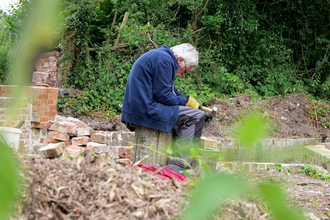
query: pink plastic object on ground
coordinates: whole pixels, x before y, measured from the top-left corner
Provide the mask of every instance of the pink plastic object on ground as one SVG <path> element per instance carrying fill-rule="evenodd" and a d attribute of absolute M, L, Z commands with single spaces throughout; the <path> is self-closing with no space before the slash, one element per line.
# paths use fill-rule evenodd
<path fill-rule="evenodd" d="M 173 180 L 172 177 L 172 176 L 176 178 L 176 180 L 181 181 L 187 181 L 186 177 L 175 172 L 168 168 L 165 168 L 165 169 L 155 175 L 161 179 L 166 179 Z M 140 164 L 135 167 L 137 167 L 142 168 L 144 172 L 152 173 L 161 168 L 161 167 L 153 165 L 147 164 Z"/>

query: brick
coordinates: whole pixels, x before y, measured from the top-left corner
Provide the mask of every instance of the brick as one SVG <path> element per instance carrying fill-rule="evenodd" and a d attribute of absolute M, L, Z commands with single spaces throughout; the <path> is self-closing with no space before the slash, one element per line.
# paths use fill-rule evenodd
<path fill-rule="evenodd" d="M 84 152 L 86 149 L 87 148 L 77 146 L 75 145 L 71 145 L 67 147 L 65 151 L 62 155 L 63 159 L 68 160 L 69 160 L 69 157 L 68 156 L 77 158 L 78 156 L 79 158 L 80 152 Z"/>
<path fill-rule="evenodd" d="M 49 95 L 48 97 L 48 94 L 40 94 L 39 97 L 41 99 L 48 99 Z"/>
<path fill-rule="evenodd" d="M 48 117 L 40 117 L 40 122 L 48 122 L 49 118 L 48 120 Z"/>
<path fill-rule="evenodd" d="M 111 132 L 110 136 L 109 134 L 108 137 L 107 144 L 115 146 L 120 145 L 122 145 L 122 136 L 121 132 Z"/>
<path fill-rule="evenodd" d="M 78 128 L 86 128 L 88 127 L 85 123 L 80 120 L 76 118 L 70 117 L 68 117 L 67 120 L 68 121 L 73 123 L 77 125 Z"/>
<path fill-rule="evenodd" d="M 201 137 L 200 145 L 202 145 L 202 147 L 207 148 L 218 150 L 217 143 L 217 141 L 215 140 L 204 138 L 206 137 Z"/>
<path fill-rule="evenodd" d="M 132 158 L 132 151 L 133 147 L 131 146 L 110 146 L 109 149 L 109 154 L 114 158 L 126 158 L 131 160 Z"/>
<path fill-rule="evenodd" d="M 45 128 L 47 125 L 47 123 L 45 122 L 33 122 L 33 127 L 36 128 Z"/>
<path fill-rule="evenodd" d="M 49 130 L 61 132 L 66 133 L 68 133 L 72 135 L 76 135 L 77 133 L 77 126 L 75 124 L 68 122 L 62 122 L 54 121 L 52 125 L 50 126 Z"/>
<path fill-rule="evenodd" d="M 87 145 L 88 142 L 90 142 L 90 138 L 88 137 L 78 137 L 70 139 L 72 140 L 72 145 L 78 145 L 76 146 L 81 145 Z"/>
<path fill-rule="evenodd" d="M 55 144 L 49 144 L 39 149 L 39 152 L 41 152 L 47 157 L 56 157 L 60 155 L 62 152 L 63 154 L 63 149 L 67 148 L 66 147 L 64 143 L 59 143 Z"/>
<path fill-rule="evenodd" d="M 44 116 L 55 116 L 57 113 L 57 111 L 46 111 L 45 113 L 44 111 Z"/>
<path fill-rule="evenodd" d="M 67 146 L 68 146 L 72 145 L 72 141 L 71 140 L 63 141 L 56 140 L 47 138 L 45 140 L 45 144 L 50 144 L 59 143 L 63 143 Z"/>
<path fill-rule="evenodd" d="M 87 148 L 91 149 L 92 152 L 99 154 L 104 153 L 108 153 L 109 151 L 109 146 L 105 144 L 102 144 L 93 142 L 89 142 L 88 144 L 87 142 Z"/>
<path fill-rule="evenodd" d="M 92 133 L 91 136 L 91 141 L 94 142 L 104 144 L 107 142 L 107 140 L 106 142 L 107 138 L 106 134 L 98 133 Z"/>
<path fill-rule="evenodd" d="M 57 102 L 56 105 L 51 105 L 49 106 L 49 110 L 54 111 L 55 109 L 57 113 Z"/>
<path fill-rule="evenodd" d="M 92 128 L 88 127 L 86 128 L 78 128 L 77 131 L 77 135 L 78 137 L 83 136 L 90 136 L 92 131 Z"/>
<path fill-rule="evenodd" d="M 70 139 L 70 136 L 66 133 L 55 131 L 50 131 L 47 136 L 47 138 L 53 139 L 55 140 L 66 141 Z"/>

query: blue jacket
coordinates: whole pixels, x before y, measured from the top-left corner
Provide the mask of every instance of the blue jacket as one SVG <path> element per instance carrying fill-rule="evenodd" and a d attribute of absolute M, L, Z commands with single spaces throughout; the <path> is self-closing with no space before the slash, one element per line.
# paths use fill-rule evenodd
<path fill-rule="evenodd" d="M 171 50 L 165 45 L 160 48 L 151 50 L 139 57 L 133 65 L 129 75 L 124 96 L 121 121 L 152 128 L 170 133 L 178 118 L 179 112 L 179 105 L 186 105 L 188 99 L 181 94 L 176 88 L 173 81 L 174 79 L 176 70 L 180 68 Z"/>

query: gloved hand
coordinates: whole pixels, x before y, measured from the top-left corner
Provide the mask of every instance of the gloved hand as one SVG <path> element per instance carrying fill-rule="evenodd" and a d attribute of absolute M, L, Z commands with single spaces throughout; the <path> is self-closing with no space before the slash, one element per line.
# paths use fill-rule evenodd
<path fill-rule="evenodd" d="M 211 113 L 207 112 L 205 112 L 206 118 L 205 117 L 205 122 L 211 122 L 213 119 L 213 115 L 212 117 Z"/>
<path fill-rule="evenodd" d="M 188 102 L 186 104 L 187 107 L 190 107 L 202 110 L 202 106 L 198 101 L 197 103 L 196 99 L 190 96 L 188 96 Z"/>

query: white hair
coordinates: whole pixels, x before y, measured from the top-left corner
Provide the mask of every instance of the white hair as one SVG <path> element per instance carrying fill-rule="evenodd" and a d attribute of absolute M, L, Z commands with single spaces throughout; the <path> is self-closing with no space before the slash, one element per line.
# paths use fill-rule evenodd
<path fill-rule="evenodd" d="M 198 53 L 195 47 L 189 43 L 183 43 L 170 48 L 176 59 L 183 58 L 185 63 L 185 65 L 190 66 L 197 67 L 198 65 Z"/>

